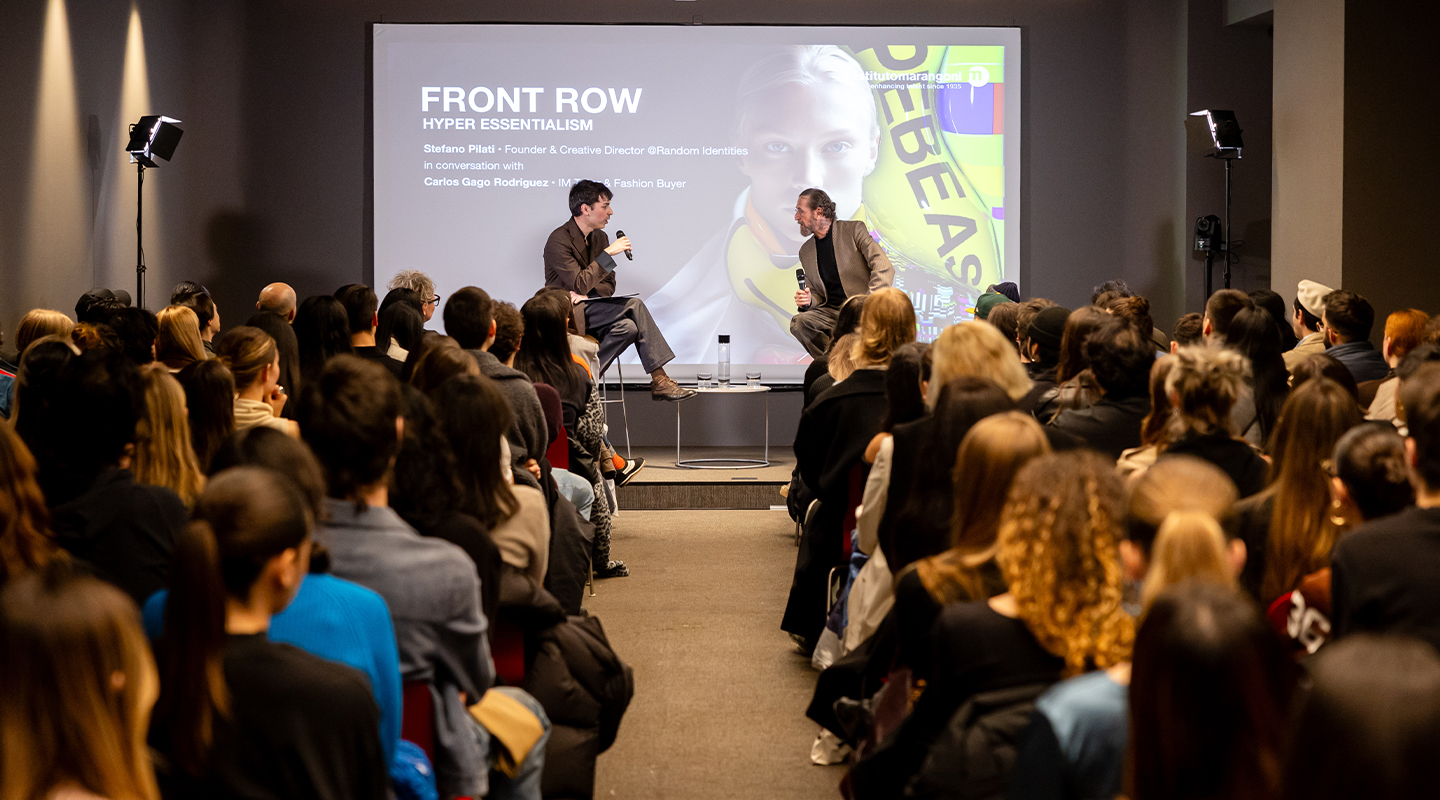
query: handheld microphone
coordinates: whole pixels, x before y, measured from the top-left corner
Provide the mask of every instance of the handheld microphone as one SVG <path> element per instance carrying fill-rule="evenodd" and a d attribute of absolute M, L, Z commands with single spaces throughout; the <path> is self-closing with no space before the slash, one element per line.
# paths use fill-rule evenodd
<path fill-rule="evenodd" d="M 628 247 L 624 252 L 627 260 L 633 261 L 633 255 L 630 249 Z M 617 239 L 626 237 L 623 230 L 617 230 Z"/>
<path fill-rule="evenodd" d="M 799 288 L 802 291 L 806 290 L 806 280 L 804 270 L 803 268 L 797 268 L 795 272 L 796 277 Z"/>

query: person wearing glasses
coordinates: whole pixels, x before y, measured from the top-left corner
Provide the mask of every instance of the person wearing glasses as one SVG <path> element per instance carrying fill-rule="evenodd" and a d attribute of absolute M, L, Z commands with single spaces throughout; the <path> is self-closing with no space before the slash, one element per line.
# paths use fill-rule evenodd
<path fill-rule="evenodd" d="M 387 288 L 391 290 L 403 288 L 412 290 L 419 294 L 422 301 L 422 314 L 426 322 L 430 321 L 440 299 L 439 295 L 435 293 L 435 286 L 433 280 L 425 273 L 413 270 L 402 270 L 393 277 Z"/>

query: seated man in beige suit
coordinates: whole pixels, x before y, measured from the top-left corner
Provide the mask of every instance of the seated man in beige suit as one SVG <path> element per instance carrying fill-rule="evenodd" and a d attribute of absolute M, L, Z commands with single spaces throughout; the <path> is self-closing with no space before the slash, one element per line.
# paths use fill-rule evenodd
<path fill-rule="evenodd" d="M 1297 346 L 1282 355 L 1286 367 L 1291 373 L 1302 360 L 1315 353 L 1324 353 L 1327 347 L 1322 319 L 1325 305 L 1324 298 L 1333 291 L 1330 287 L 1308 280 L 1302 280 L 1298 283 L 1293 315 L 1290 323 L 1298 340 Z"/>
<path fill-rule="evenodd" d="M 865 295 L 893 284 L 894 268 L 882 249 L 872 237 L 862 220 L 835 220 L 836 206 L 822 189 L 810 188 L 801 193 L 797 201 L 795 219 L 803 234 L 812 237 L 801 245 L 799 256 L 805 275 L 806 288 L 796 292 L 795 301 L 799 312 L 790 320 L 790 331 L 813 358 L 819 358 L 826 352 L 840 306 L 852 295 Z"/>

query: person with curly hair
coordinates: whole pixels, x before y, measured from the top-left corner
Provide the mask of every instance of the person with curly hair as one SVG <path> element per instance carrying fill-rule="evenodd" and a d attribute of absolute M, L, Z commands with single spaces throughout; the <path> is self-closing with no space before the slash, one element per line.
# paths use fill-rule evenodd
<path fill-rule="evenodd" d="M 996 561 L 1010 591 L 988 599 L 951 605 L 942 612 L 933 629 L 934 655 L 930 682 L 899 729 L 850 772 L 856 797 L 896 796 L 907 786 L 913 789 L 954 782 L 956 765 L 973 761 L 973 754 L 957 753 L 952 719 L 967 702 L 977 709 L 1003 703 L 1019 707 L 1062 678 L 1117 665 L 1130 657 L 1136 623 L 1122 608 L 1123 584 L 1117 549 L 1124 515 L 1122 490 L 1111 461 L 1089 450 L 1039 456 L 1021 468 L 1010 487 L 1000 521 Z M 1001 691 L 1032 687 L 1027 697 L 1001 700 Z"/>
<path fill-rule="evenodd" d="M 1232 411 L 1242 392 L 1248 371 L 1248 361 L 1239 352 L 1216 345 L 1182 348 L 1173 356 L 1175 360 L 1165 381 L 1165 391 L 1172 409 L 1159 445 L 1160 455 L 1192 455 L 1211 462 L 1225 471 L 1236 485 L 1242 498 L 1255 494 L 1265 488 L 1269 468 L 1264 459 L 1246 442 L 1236 437 L 1232 424 Z"/>

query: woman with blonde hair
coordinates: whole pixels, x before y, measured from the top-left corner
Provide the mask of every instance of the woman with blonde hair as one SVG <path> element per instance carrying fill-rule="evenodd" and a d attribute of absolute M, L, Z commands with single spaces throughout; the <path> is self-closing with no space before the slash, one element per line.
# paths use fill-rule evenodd
<path fill-rule="evenodd" d="M 36 480 L 37 465 L 28 448 L 10 426 L 0 424 L 0 586 L 27 570 L 41 566 L 58 557 L 63 557 L 63 553 L 54 542 L 50 527 L 50 516 L 44 497 Z"/>
<path fill-rule="evenodd" d="M 1236 489 L 1216 466 L 1192 457 L 1171 457 L 1160 462 L 1131 484 L 1127 500 L 1126 537 L 1118 547 L 1127 581 L 1142 581 L 1140 615 L 1165 591 L 1189 580 L 1233 589 L 1245 554 L 1243 543 L 1228 540 L 1218 520 L 1229 518 L 1236 501 Z M 1120 795 L 1122 770 L 1128 738 L 1128 690 L 1132 664 L 1127 660 L 1107 669 L 1091 672 L 1062 681 L 1039 697 L 1030 727 L 1023 736 L 1010 793 L 1011 798 L 1110 797 Z"/>
<path fill-rule="evenodd" d="M 0 594 L 0 663 L 0 762 L 5 766 L 0 796 L 4 800 L 158 800 L 159 795 L 146 741 L 149 718 L 159 690 L 156 669 L 134 604 L 118 589 L 95 578 L 74 574 L 66 563 L 57 562 L 11 581 Z"/>
<path fill-rule="evenodd" d="M 888 287 L 869 294 L 863 307 L 859 331 L 859 340 L 853 347 L 853 355 L 857 368 L 880 367 L 887 365 L 892 354 L 900 347 L 916 339 L 917 324 L 913 306 L 908 295 L 898 289 Z"/>
<path fill-rule="evenodd" d="M 930 682 L 903 724 L 850 772 L 857 797 L 898 796 L 907 789 L 918 796 L 940 795 L 941 786 L 952 792 L 971 785 L 958 768 L 975 763 L 975 753 L 963 751 L 965 740 L 947 734 L 947 726 L 960 708 L 972 701 L 993 711 L 1026 706 L 1060 678 L 1117 665 L 1129 658 L 1134 638 L 1134 620 L 1122 609 L 1122 583 L 1116 550 L 1122 517 L 1121 488 L 1109 460 L 1086 450 L 1039 456 L 1020 469 L 1009 489 L 1000 521 L 996 561 L 1010 591 L 986 600 L 953 604 L 941 613 L 933 629 L 934 661 Z M 1008 782 L 1009 774 L 988 775 Z"/>
<path fill-rule="evenodd" d="M 190 307 L 179 305 L 171 305 L 161 310 L 157 316 L 159 326 L 155 345 L 157 361 L 165 365 L 171 373 L 176 373 L 190 364 L 207 358 L 200 335 L 198 317 Z"/>
<path fill-rule="evenodd" d="M 140 373 L 144 388 L 145 412 L 137 426 L 133 469 L 137 483 L 170 488 L 190 507 L 204 487 L 204 476 L 193 448 L 184 389 L 163 364 L 156 362 L 141 368 Z"/>
<path fill-rule="evenodd" d="M 1248 497 L 1262 490 L 1266 484 L 1268 467 L 1264 459 L 1246 442 L 1236 437 L 1231 425 L 1231 413 L 1244 388 L 1249 366 L 1244 356 L 1232 350 L 1213 345 L 1183 347 L 1173 355 L 1174 361 L 1165 382 L 1165 390 L 1172 410 L 1158 449 L 1161 454 L 1192 455 L 1211 462 L 1224 471 L 1236 485 L 1241 497 Z"/>
<path fill-rule="evenodd" d="M 954 499 L 950 550 L 919 560 L 901 574 L 896 585 L 895 618 L 899 626 L 898 662 L 910 668 L 915 679 L 928 679 L 930 629 L 941 610 L 952 603 L 985 600 L 1007 590 L 995 559 L 1000 520 L 1008 490 L 1017 472 L 1034 458 L 1052 452 L 1042 427 L 1030 416 L 1014 410 L 979 419 L 963 438 L 951 473 Z"/>
<path fill-rule="evenodd" d="M 258 328 L 241 326 L 224 333 L 215 343 L 216 356 L 232 373 L 236 390 L 234 424 L 236 432 L 260 425 L 271 427 L 293 436 L 299 436 L 299 428 L 296 422 L 281 417 L 280 413 L 288 399 L 283 386 L 277 384 L 281 369 L 278 347 L 271 336 Z"/>
<path fill-rule="evenodd" d="M 997 328 L 985 322 L 967 321 L 944 328 L 932 347 L 932 374 L 926 403 L 933 408 L 938 400 L 940 389 L 955 378 L 967 376 L 987 379 L 999 385 L 1014 401 L 1018 401 L 1030 392 L 1032 383 L 1013 346 Z"/>
<path fill-rule="evenodd" d="M 34 309 L 25 314 L 17 329 L 15 340 L 17 360 L 23 358 L 24 352 L 33 342 L 47 335 L 69 336 L 75 326 L 74 322 L 62 312 L 46 309 Z"/>

